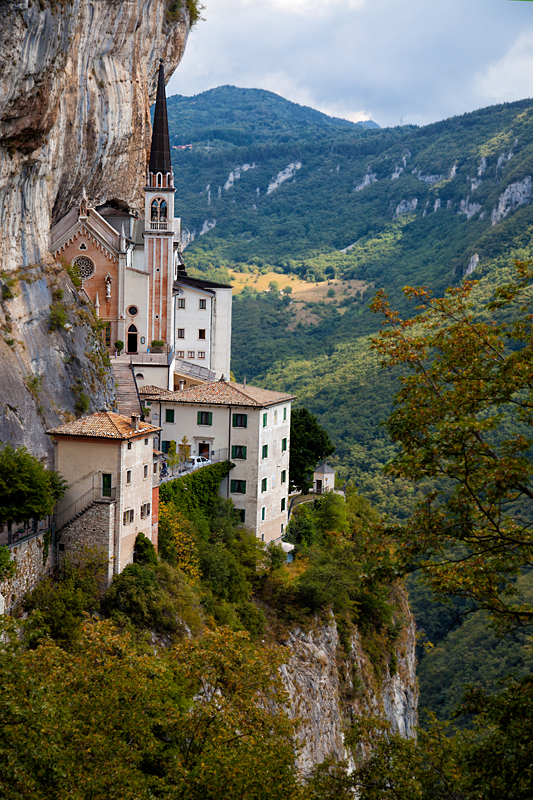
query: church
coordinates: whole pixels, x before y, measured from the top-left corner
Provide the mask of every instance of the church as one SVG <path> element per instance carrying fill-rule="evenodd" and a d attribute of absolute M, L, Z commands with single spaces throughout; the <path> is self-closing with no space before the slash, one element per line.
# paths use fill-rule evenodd
<path fill-rule="evenodd" d="M 144 217 L 131 210 L 110 205 L 90 207 L 85 197 L 51 228 L 50 251 L 54 257 L 74 267 L 82 282 L 82 291 L 105 324 L 105 342 L 111 355 L 116 351 L 116 342 L 121 342 L 132 364 L 142 364 L 141 384 L 154 384 L 171 391 L 198 382 L 211 381 L 230 377 L 231 321 L 231 286 L 189 277 L 181 255 L 180 238 L 180 219 L 175 217 L 175 198 L 174 175 L 171 161 L 163 63 L 160 67 L 149 164 L 146 174 Z M 155 351 L 164 356 L 154 359 L 145 356 Z"/>

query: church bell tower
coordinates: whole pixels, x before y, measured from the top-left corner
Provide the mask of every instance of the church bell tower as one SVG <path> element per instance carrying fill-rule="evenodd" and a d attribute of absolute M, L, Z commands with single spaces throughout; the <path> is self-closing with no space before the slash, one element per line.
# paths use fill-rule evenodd
<path fill-rule="evenodd" d="M 146 175 L 145 198 L 144 250 L 145 270 L 149 273 L 148 346 L 152 340 L 162 340 L 168 344 L 173 344 L 173 301 L 172 296 L 174 272 L 174 246 L 175 232 L 174 207 L 174 177 L 171 162 L 163 61 L 159 67 L 158 83 L 149 164 Z"/>

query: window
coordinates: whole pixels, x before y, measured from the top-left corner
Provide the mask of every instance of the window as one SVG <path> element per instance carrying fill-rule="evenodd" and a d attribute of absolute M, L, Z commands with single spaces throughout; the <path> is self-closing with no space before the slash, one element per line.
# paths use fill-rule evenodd
<path fill-rule="evenodd" d="M 263 427 L 267 427 L 267 413 L 264 413 L 263 416 Z"/>
<path fill-rule="evenodd" d="M 185 298 L 178 298 L 178 308 L 183 309 L 185 308 Z"/>
<path fill-rule="evenodd" d="M 133 317 L 134 315 L 135 317 L 138 313 L 138 309 L 136 306 L 132 305 L 133 306 L 128 307 L 128 314 Z"/>
<path fill-rule="evenodd" d="M 235 514 L 237 519 L 241 524 L 245 524 L 245 510 L 243 509 L 234 509 Z"/>
<path fill-rule="evenodd" d="M 167 202 L 163 199 L 154 199 L 151 204 L 151 222 L 167 222 Z"/>
<path fill-rule="evenodd" d="M 205 359 L 205 351 L 198 351 L 198 359 Z"/>
<path fill-rule="evenodd" d="M 111 344 L 111 324 L 112 323 L 109 322 L 105 323 L 105 344 L 108 348 Z"/>
<path fill-rule="evenodd" d="M 263 492 L 267 491 L 267 478 L 263 478 L 261 484 L 261 491 Z"/>
<path fill-rule="evenodd" d="M 231 459 L 239 459 L 246 460 L 247 456 L 247 447 L 240 445 L 232 445 L 231 450 Z"/>
<path fill-rule="evenodd" d="M 262 458 L 264 459 L 268 457 L 268 444 L 264 444 L 262 448 Z"/>
<path fill-rule="evenodd" d="M 286 498 L 282 498 L 281 501 L 281 510 L 282 512 L 286 510 Z"/>
<path fill-rule="evenodd" d="M 141 518 L 142 519 L 146 518 L 150 516 L 151 508 L 151 504 L 149 503 L 145 503 L 141 506 L 140 510 L 140 514 Z"/>
<path fill-rule="evenodd" d="M 147 478 L 148 476 L 148 465 L 144 465 L 144 478 Z"/>
<path fill-rule="evenodd" d="M 161 449 L 164 454 L 168 454 L 170 447 L 171 442 L 169 441 L 162 441 L 161 448 Z"/>
<path fill-rule="evenodd" d="M 274 424 L 277 424 L 277 414 L 278 414 L 277 410 L 274 410 Z"/>
<path fill-rule="evenodd" d="M 265 521 L 266 512 L 266 508 L 264 507 L 262 507 L 261 510 L 261 521 Z"/>
<path fill-rule="evenodd" d="M 178 328 L 178 338 L 182 339 L 185 338 L 185 329 L 181 328 Z"/>
<path fill-rule="evenodd" d="M 134 520 L 134 511 L 133 509 L 129 509 L 123 512 L 123 525 L 127 525 L 131 524 Z"/>
<path fill-rule="evenodd" d="M 153 473 L 156 474 L 157 474 L 157 468 L 158 466 L 156 461 L 153 465 Z"/>
<path fill-rule="evenodd" d="M 185 352 L 183 351 L 177 351 L 177 358 L 184 359 L 185 356 Z"/>
<path fill-rule="evenodd" d="M 95 273 L 95 265 L 93 261 L 86 256 L 78 256 L 72 261 L 72 265 L 79 274 L 82 282 L 90 279 Z"/>
<path fill-rule="evenodd" d="M 132 472 L 131 470 L 127 470 L 126 475 L 126 483 L 129 484 L 132 482 Z"/>
<path fill-rule="evenodd" d="M 188 351 L 187 354 L 187 358 L 194 358 L 195 356 L 195 351 Z"/>
<path fill-rule="evenodd" d="M 199 299 L 199 309 L 206 309 L 206 299 Z"/>
<path fill-rule="evenodd" d="M 127 449 L 130 450 L 132 449 L 132 442 L 128 441 L 127 445 Z"/>
<path fill-rule="evenodd" d="M 281 523 L 281 535 L 283 535 L 284 529 L 284 525 L 285 524 Z"/>
<path fill-rule="evenodd" d="M 206 329 L 199 329 L 198 332 L 198 338 L 201 340 L 205 340 L 206 338 Z"/>
<path fill-rule="evenodd" d="M 145 438 L 144 440 L 144 444 L 146 447 L 149 443 L 149 438 Z"/>
<path fill-rule="evenodd" d="M 282 452 L 286 452 L 287 448 L 287 438 L 283 438 L 281 444 L 281 448 Z"/>
<path fill-rule="evenodd" d="M 233 414 L 233 427 L 238 427 L 247 428 L 247 414 Z"/>
<path fill-rule="evenodd" d="M 282 484 L 286 482 L 286 470 L 282 470 L 281 473 L 281 482 Z"/>
<path fill-rule="evenodd" d="M 165 412 L 165 422 L 168 423 L 174 423 L 175 421 L 175 413 L 174 409 L 166 409 Z"/>
<path fill-rule="evenodd" d="M 283 421 L 286 421 L 287 417 L 287 410 L 286 406 L 283 410 Z"/>
<path fill-rule="evenodd" d="M 212 412 L 198 411 L 197 414 L 197 424 L 201 425 L 212 426 Z"/>
<path fill-rule="evenodd" d="M 232 479 L 230 483 L 230 489 L 231 493 L 235 493 L 246 494 L 246 481 L 242 480 Z"/>

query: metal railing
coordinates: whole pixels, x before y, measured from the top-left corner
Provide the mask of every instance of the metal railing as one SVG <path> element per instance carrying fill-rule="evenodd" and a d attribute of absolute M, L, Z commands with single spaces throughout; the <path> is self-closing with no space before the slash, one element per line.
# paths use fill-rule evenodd
<path fill-rule="evenodd" d="M 181 477 L 202 468 L 202 466 L 195 466 L 193 468 L 187 465 L 187 459 L 172 467 L 167 467 L 167 474 L 161 476 L 160 479 L 161 483 L 164 483 L 178 477 Z M 222 448 L 213 452 L 212 450 L 210 454 L 206 453 L 200 454 L 209 459 L 210 464 L 219 463 L 228 460 L 228 448 Z M 209 464 L 205 464 L 204 466 L 209 466 Z"/>
<path fill-rule="evenodd" d="M 113 502 L 116 498 L 116 487 L 111 488 L 93 487 L 83 494 L 67 507 L 56 512 L 55 519 L 56 530 L 59 530 L 92 505 L 96 501 L 104 501 Z"/>
<path fill-rule="evenodd" d="M 42 534 L 53 528 L 53 515 L 51 515 L 41 520 L 32 520 L 22 523 L 15 523 L 10 526 L 7 525 L 0 529 L 0 546 L 12 547 L 22 543 Z"/>

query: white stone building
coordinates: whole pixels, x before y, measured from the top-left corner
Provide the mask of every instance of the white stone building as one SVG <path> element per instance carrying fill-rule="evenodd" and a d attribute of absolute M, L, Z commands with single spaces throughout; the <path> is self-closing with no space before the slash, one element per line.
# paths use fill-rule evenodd
<path fill-rule="evenodd" d="M 161 428 L 161 449 L 167 452 L 171 441 L 176 442 L 176 447 L 186 436 L 191 447 L 191 455 L 204 455 L 215 461 L 230 460 L 236 465 L 221 486 L 220 494 L 232 500 L 241 517 L 241 521 L 265 542 L 277 540 L 283 535 L 287 520 L 288 504 L 290 427 L 292 395 L 225 381 L 219 381 L 173 392 L 164 391 L 154 386 L 141 389 L 141 396 L 152 423 Z"/>
<path fill-rule="evenodd" d="M 108 580 L 132 562 L 136 536 L 140 531 L 157 546 L 159 485 L 158 464 L 154 459 L 154 438 L 159 432 L 160 428 L 139 420 L 138 414 L 130 418 L 111 412 L 98 412 L 47 431 L 55 445 L 55 470 L 68 481 L 68 489 L 58 508 L 56 517 L 60 551 L 64 553 L 74 552 L 81 547 L 93 546 L 105 551 L 109 560 Z"/>

